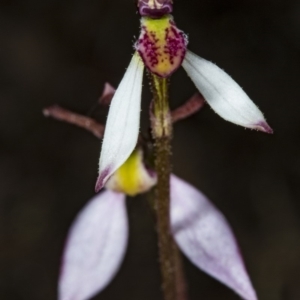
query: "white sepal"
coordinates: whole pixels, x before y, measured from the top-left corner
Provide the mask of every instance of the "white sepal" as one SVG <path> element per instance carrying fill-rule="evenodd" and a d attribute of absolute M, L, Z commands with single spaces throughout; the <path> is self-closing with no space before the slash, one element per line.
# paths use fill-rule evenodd
<path fill-rule="evenodd" d="M 128 223 L 125 202 L 125 195 L 107 190 L 97 195 L 92 199 L 87 204 L 78 215 L 71 228 L 67 239 L 62 261 L 61 272 L 59 282 L 59 300 L 88 300 L 107 286 L 113 278 L 121 265 L 126 250 L 128 237 Z"/>
<path fill-rule="evenodd" d="M 262 131 L 268 133 L 272 133 L 272 130 L 267 123 L 262 113 L 238 84 L 224 71 L 214 64 L 198 56 L 190 51 L 187 51 L 185 58 L 182 65 L 200 92 L 211 107 L 218 114 L 224 119 L 228 121 L 245 127 Z"/>
<path fill-rule="evenodd" d="M 172 174 L 171 179 L 171 226 L 174 237 L 179 247 L 182 251 L 190 260 L 194 264 L 200 269 L 234 290 L 238 294 L 245 300 L 257 300 L 256 294 L 253 288 L 243 262 L 239 249 L 232 231 L 228 223 L 224 217 L 205 196 L 192 186 Z"/>
<path fill-rule="evenodd" d="M 99 191 L 103 187 L 107 180 L 127 159 L 135 148 L 137 141 L 139 132 L 142 82 L 144 66 L 138 54 L 136 52 L 132 58 L 131 62 L 122 80 L 113 97 L 109 111 L 105 130 L 99 164 L 99 176 L 96 185 L 96 191 Z"/>

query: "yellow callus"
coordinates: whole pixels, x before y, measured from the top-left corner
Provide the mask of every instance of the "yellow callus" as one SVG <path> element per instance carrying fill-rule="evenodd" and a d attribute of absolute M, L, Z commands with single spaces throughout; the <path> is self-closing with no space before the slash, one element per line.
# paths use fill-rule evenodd
<path fill-rule="evenodd" d="M 138 194 L 143 193 L 151 189 L 155 185 L 157 180 L 155 173 L 148 170 L 145 166 L 143 162 L 143 154 L 141 150 L 134 150 L 133 152 L 127 160 L 109 179 L 106 184 L 106 188 L 114 191 L 123 193 L 130 196 L 134 196 Z"/>

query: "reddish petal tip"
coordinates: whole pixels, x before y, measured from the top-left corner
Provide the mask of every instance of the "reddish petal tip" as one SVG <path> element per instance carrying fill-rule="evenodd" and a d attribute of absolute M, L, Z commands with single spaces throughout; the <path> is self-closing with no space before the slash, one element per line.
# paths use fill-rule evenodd
<path fill-rule="evenodd" d="M 116 90 L 115 89 L 110 83 L 106 82 L 104 86 L 103 95 L 104 96 L 108 95 L 106 94 L 111 94 L 115 93 Z"/>
<path fill-rule="evenodd" d="M 99 103 L 102 105 L 107 106 L 109 105 L 116 90 L 115 89 L 112 85 L 107 82 L 106 82 L 104 86 L 104 88 L 101 97 L 99 99 Z"/>
<path fill-rule="evenodd" d="M 273 134 L 273 129 L 264 121 L 262 122 L 261 122 L 257 124 L 256 123 L 255 129 L 256 129 L 263 132 L 270 134 Z"/>
<path fill-rule="evenodd" d="M 97 179 L 95 187 L 95 192 L 98 193 L 104 186 L 110 174 L 109 175 L 110 171 L 109 169 L 106 169 L 100 173 Z"/>

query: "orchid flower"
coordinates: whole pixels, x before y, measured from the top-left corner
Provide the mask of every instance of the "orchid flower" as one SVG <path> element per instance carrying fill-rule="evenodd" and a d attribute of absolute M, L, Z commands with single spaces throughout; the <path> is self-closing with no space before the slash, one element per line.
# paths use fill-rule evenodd
<path fill-rule="evenodd" d="M 90 200 L 77 217 L 70 230 L 63 257 L 62 268 L 59 283 L 59 300 L 87 300 L 103 290 L 112 280 L 120 267 L 126 251 L 128 236 L 128 223 L 125 203 L 126 195 L 132 196 L 149 191 L 156 183 L 156 173 L 144 165 L 142 151 L 137 144 L 139 134 L 142 84 L 144 68 L 159 77 L 165 78 L 171 76 L 181 65 L 212 109 L 224 119 L 238 125 L 268 133 L 273 133 L 262 113 L 237 83 L 226 73 L 214 64 L 198 56 L 187 49 L 188 40 L 186 35 L 176 27 L 172 14 L 172 0 L 138 0 L 138 6 L 141 17 L 141 33 L 135 45 L 135 52 L 127 69 L 112 99 L 106 124 L 99 164 L 99 174 L 96 184 L 96 192 L 105 189 Z M 258 300 L 244 266 L 235 238 L 229 225 L 222 213 L 200 192 L 192 186 L 172 174 L 170 180 L 170 225 L 173 237 L 178 246 L 190 261 L 197 267 L 229 287 L 246 300 Z"/>
<path fill-rule="evenodd" d="M 135 45 L 135 52 L 128 68 L 112 100 L 107 120 L 99 164 L 99 174 L 96 184 L 96 191 L 100 190 L 105 184 L 108 179 L 126 160 L 132 152 L 136 145 L 139 131 L 142 83 L 144 67 L 150 72 L 161 77 L 168 77 L 182 65 L 185 70 L 207 102 L 216 113 L 224 119 L 235 124 L 272 134 L 272 130 L 268 125 L 262 113 L 237 83 L 226 73 L 216 65 L 198 56 L 187 49 L 188 40 L 186 35 L 176 27 L 173 18 L 170 14 L 172 10 L 172 0 L 139 0 L 138 3 L 141 16 L 141 34 Z"/>
<path fill-rule="evenodd" d="M 98 194 L 87 203 L 75 220 L 70 230 L 63 257 L 62 267 L 59 284 L 59 300 L 87 300 L 103 290 L 112 280 L 120 268 L 126 251 L 128 236 L 128 224 L 125 200 L 126 196 L 146 192 L 156 184 L 156 176 L 154 172 L 146 168 L 143 162 L 143 151 L 136 149 L 127 160 L 110 178 L 105 185 L 106 190 Z M 171 191 L 171 209 L 170 213 L 172 234 L 178 246 L 190 261 L 197 267 L 229 287 L 246 300 L 256 300 L 257 298 L 246 271 L 235 238 L 227 221 L 218 209 L 200 192 L 195 188 L 172 174 L 170 181 Z"/>

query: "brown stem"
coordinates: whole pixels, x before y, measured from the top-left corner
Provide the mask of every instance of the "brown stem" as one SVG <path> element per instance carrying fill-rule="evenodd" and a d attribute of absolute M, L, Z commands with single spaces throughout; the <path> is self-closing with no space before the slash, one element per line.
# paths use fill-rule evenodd
<path fill-rule="evenodd" d="M 54 105 L 43 110 L 43 114 L 48 117 L 52 117 L 58 120 L 66 122 L 77 126 L 83 128 L 92 133 L 98 138 L 102 138 L 103 136 L 104 130 L 104 126 L 91 118 L 75 113 L 60 107 L 56 105 Z"/>
<path fill-rule="evenodd" d="M 201 94 L 197 93 L 195 93 L 191 98 L 182 105 L 176 109 L 171 112 L 172 123 L 182 120 L 189 117 L 190 116 L 198 111 L 204 106 L 205 102 L 205 100 Z"/>
<path fill-rule="evenodd" d="M 178 250 L 178 248 L 177 248 L 176 267 L 176 284 L 177 300 L 188 300 L 188 291 L 185 277 L 182 260 L 181 254 Z"/>
<path fill-rule="evenodd" d="M 178 250 L 171 233 L 170 222 L 170 183 L 171 161 L 170 162 L 171 152 L 172 124 L 168 103 L 168 84 L 167 79 L 162 78 L 152 75 L 154 101 L 152 109 L 153 109 L 151 118 L 152 134 L 155 141 L 154 147 L 155 153 L 155 168 L 157 175 L 157 184 L 155 192 L 155 208 L 157 220 L 157 225 L 159 248 L 159 255 L 162 278 L 162 285 L 164 296 L 164 300 L 181 300 L 179 293 L 183 295 L 178 285 L 179 281 L 182 282 L 183 276 Z"/>
<path fill-rule="evenodd" d="M 51 117 L 57 120 L 72 124 L 84 129 L 92 133 L 98 138 L 102 138 L 104 132 L 105 126 L 95 120 L 91 118 L 71 111 L 63 108 L 57 105 L 53 105 L 43 110 L 43 114 L 47 117 Z M 171 119 L 172 123 L 175 123 L 190 116 L 200 110 L 203 106 L 205 102 L 204 98 L 199 93 L 195 93 L 191 98 L 178 108 L 171 112 Z M 103 93 L 99 100 L 100 104 L 105 106 L 109 104 L 115 90 L 110 84 L 106 83 Z M 152 110 L 154 105 L 152 105 L 150 112 L 152 115 L 152 120 L 154 116 Z"/>

